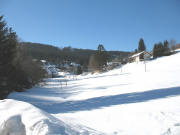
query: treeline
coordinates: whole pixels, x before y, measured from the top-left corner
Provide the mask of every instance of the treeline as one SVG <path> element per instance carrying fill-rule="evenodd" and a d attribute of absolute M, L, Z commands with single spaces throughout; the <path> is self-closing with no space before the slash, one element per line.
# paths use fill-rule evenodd
<path fill-rule="evenodd" d="M 38 43 L 22 42 L 21 44 L 26 51 L 32 58 L 41 60 L 43 59 L 48 61 L 52 63 L 57 65 L 60 64 L 69 63 L 74 62 L 83 66 L 83 68 L 85 71 L 88 67 L 90 57 L 96 53 L 96 50 L 86 49 L 80 49 L 69 47 L 60 48 L 50 45 L 42 44 Z M 111 60 L 117 57 L 120 58 L 120 57 L 123 58 L 128 56 L 129 52 L 115 51 L 107 51 L 108 57 L 109 55 L 109 60 Z"/>
<path fill-rule="evenodd" d="M 170 50 L 169 43 L 166 39 L 163 43 L 161 42 L 158 43 L 154 45 L 153 52 L 153 57 L 156 58 L 162 56 L 166 56 L 171 54 Z"/>
<path fill-rule="evenodd" d="M 174 53 L 174 50 L 179 49 L 180 49 L 180 44 L 176 44 L 175 40 L 171 40 L 169 41 L 165 40 L 164 42 L 155 43 L 152 51 L 153 55 L 153 58 L 161 57 L 162 56 L 166 56 L 170 55 Z"/>
<path fill-rule="evenodd" d="M 176 44 L 174 40 L 170 40 L 170 41 L 165 40 L 164 42 L 155 43 L 153 47 L 152 53 L 153 57 L 153 58 L 157 58 L 158 57 L 171 55 L 175 49 L 180 49 L 180 44 Z M 139 52 L 146 51 L 146 46 L 143 39 L 144 38 L 140 38 L 138 46 L 138 49 L 135 49 L 135 51 L 131 53 L 131 55 Z"/>
<path fill-rule="evenodd" d="M 8 28 L 5 21 L 1 15 L 0 18 L 0 99 L 6 98 L 6 97 L 10 92 L 15 91 L 22 91 L 27 88 L 31 87 L 40 81 L 41 81 L 44 76 L 45 71 L 42 69 L 41 65 L 37 61 L 33 61 L 31 57 L 27 55 L 23 48 L 19 42 L 16 33 L 11 29 L 13 28 Z"/>

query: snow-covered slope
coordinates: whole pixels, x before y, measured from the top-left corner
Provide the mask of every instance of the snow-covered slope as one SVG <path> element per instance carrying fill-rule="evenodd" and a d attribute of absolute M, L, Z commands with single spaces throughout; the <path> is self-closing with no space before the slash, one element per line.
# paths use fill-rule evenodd
<path fill-rule="evenodd" d="M 180 51 L 175 54 L 170 56 L 158 58 L 158 59 L 146 62 L 147 71 L 145 72 L 145 67 L 144 62 L 127 64 L 121 68 L 116 69 L 102 74 L 79 76 L 76 77 L 77 79 L 68 78 L 67 87 L 64 78 L 49 79 L 44 87 L 37 87 L 21 93 L 15 92 L 9 95 L 9 98 L 31 103 L 33 105 L 47 112 L 45 116 L 50 116 L 57 120 L 57 119 L 62 123 L 67 123 L 59 127 L 67 127 L 68 130 L 74 127 L 73 131 L 81 132 L 81 129 L 88 134 L 94 133 L 95 134 L 100 134 L 98 131 L 108 134 L 131 135 L 180 135 Z M 29 118 L 15 113 L 19 121 L 21 120 L 27 130 L 26 122 L 24 122 L 24 118 Z M 10 102 L 7 100 L 0 102 L 0 106 L 6 106 L 4 102 Z M 33 114 L 29 113 L 29 117 L 34 118 L 36 113 L 35 111 Z M 19 112 L 24 112 L 19 107 L 17 104 Z M 9 104 L 9 108 L 13 108 L 13 104 Z M 11 103 L 18 102 L 11 99 Z M 56 125 L 55 127 L 52 131 L 56 129 Z M 0 110 L 5 110 L 6 108 Z"/>

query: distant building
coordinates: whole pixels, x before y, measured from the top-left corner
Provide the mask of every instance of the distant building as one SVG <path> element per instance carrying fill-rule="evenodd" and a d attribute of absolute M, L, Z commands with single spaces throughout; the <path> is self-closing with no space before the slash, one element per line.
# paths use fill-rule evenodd
<path fill-rule="evenodd" d="M 111 61 L 113 62 L 108 62 L 107 65 L 106 70 L 111 70 L 121 65 L 121 62 L 115 61 Z"/>
<path fill-rule="evenodd" d="M 74 73 L 75 75 L 77 72 L 78 66 L 79 66 L 81 65 L 74 62 L 73 61 L 70 65 L 70 72 Z"/>
<path fill-rule="evenodd" d="M 43 69 L 45 69 L 47 73 L 46 76 L 47 77 L 57 77 L 58 76 L 58 72 L 59 72 L 58 68 L 55 67 L 57 66 L 49 64 L 46 60 L 41 60 L 42 65 Z"/>
<path fill-rule="evenodd" d="M 76 62 L 72 62 L 70 65 L 74 67 L 77 67 L 81 65 L 79 64 L 74 63 Z"/>
<path fill-rule="evenodd" d="M 146 51 L 142 51 L 142 52 L 137 53 L 131 56 L 130 56 L 128 61 L 131 62 L 138 62 L 146 60 L 150 60 L 152 58 L 152 54 Z"/>

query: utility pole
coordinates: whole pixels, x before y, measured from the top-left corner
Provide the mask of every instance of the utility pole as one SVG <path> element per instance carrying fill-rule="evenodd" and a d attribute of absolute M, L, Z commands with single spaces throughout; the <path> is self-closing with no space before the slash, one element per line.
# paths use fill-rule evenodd
<path fill-rule="evenodd" d="M 146 57 L 144 57 L 144 61 L 145 73 L 147 71 L 146 66 Z"/>
<path fill-rule="evenodd" d="M 122 66 L 121 68 L 121 74 L 122 72 Z"/>

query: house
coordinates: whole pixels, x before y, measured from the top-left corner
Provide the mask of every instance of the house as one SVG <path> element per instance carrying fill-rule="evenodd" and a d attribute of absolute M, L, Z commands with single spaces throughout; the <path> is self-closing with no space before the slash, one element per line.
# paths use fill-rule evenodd
<path fill-rule="evenodd" d="M 70 65 L 70 72 L 73 72 L 71 73 L 76 74 L 79 66 L 81 65 L 79 64 L 74 63 L 76 62 L 72 62 Z"/>
<path fill-rule="evenodd" d="M 106 70 L 111 70 L 121 65 L 121 62 L 115 61 L 111 61 L 113 62 L 108 62 L 106 68 Z"/>
<path fill-rule="evenodd" d="M 59 73 L 57 72 L 59 72 L 58 68 L 55 67 L 57 66 L 49 64 L 46 60 L 41 60 L 42 66 L 42 67 L 46 72 L 46 77 L 57 77 Z"/>
<path fill-rule="evenodd" d="M 146 51 L 142 51 L 142 52 L 137 53 L 129 57 L 129 62 L 138 62 L 146 60 L 150 60 L 152 58 L 152 54 Z"/>

